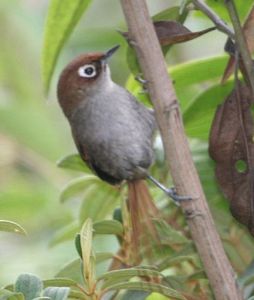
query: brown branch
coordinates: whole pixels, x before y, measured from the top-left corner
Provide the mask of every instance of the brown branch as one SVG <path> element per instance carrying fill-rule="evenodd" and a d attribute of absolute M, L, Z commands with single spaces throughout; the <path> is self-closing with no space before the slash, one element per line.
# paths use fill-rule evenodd
<path fill-rule="evenodd" d="M 217 28 L 217 29 L 226 34 L 231 38 L 234 39 L 234 33 L 230 27 L 211 9 L 206 3 L 201 0 L 192 0 L 193 4 L 201 11 L 214 23 Z"/>
<path fill-rule="evenodd" d="M 166 66 L 160 46 L 150 18 L 145 0 L 121 0 L 123 10 L 128 26 L 130 37 L 134 42 L 135 47 L 140 65 L 148 84 L 149 93 L 154 105 L 156 117 L 163 141 L 167 161 L 169 165 L 175 186 L 179 194 L 192 196 L 193 201 L 186 201 L 181 205 L 186 217 L 192 236 L 204 265 L 207 274 L 217 300 L 237 300 L 242 299 L 235 280 L 235 275 L 229 262 L 226 256 L 212 218 L 201 186 L 199 178 L 192 159 L 185 134 L 177 100 L 174 88 L 172 82 L 169 78 Z"/>
<path fill-rule="evenodd" d="M 247 44 L 244 34 L 243 30 L 242 30 L 238 14 L 233 0 L 225 0 L 225 3 L 227 7 L 229 15 L 235 31 L 235 40 L 237 48 L 240 54 L 246 71 L 251 88 L 252 92 L 252 95 L 254 95 L 254 70 L 252 60 Z"/>

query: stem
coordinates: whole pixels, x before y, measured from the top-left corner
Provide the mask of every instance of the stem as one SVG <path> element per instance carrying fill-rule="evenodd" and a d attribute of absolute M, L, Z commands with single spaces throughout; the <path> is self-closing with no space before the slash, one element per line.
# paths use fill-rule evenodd
<path fill-rule="evenodd" d="M 230 27 L 217 15 L 214 11 L 201 0 L 192 0 L 193 4 L 201 11 L 214 23 L 218 30 L 222 31 L 223 32 L 229 36 L 230 38 L 234 39 L 234 33 Z"/>
<path fill-rule="evenodd" d="M 242 60 L 246 71 L 253 95 L 254 95 L 254 70 L 252 61 L 251 57 L 245 38 L 240 22 L 238 14 L 233 0 L 225 0 L 225 3 L 227 7 L 231 21 L 233 25 L 235 32 L 235 37 L 236 45 L 241 55 Z"/>
<path fill-rule="evenodd" d="M 154 105 L 156 118 L 163 142 L 166 156 L 177 192 L 181 195 L 188 195 L 194 200 L 181 202 L 181 206 L 186 217 L 192 236 L 204 265 L 208 277 L 217 300 L 238 300 L 242 299 L 235 280 L 235 275 L 224 251 L 208 207 L 202 187 L 189 150 L 187 139 L 185 135 L 181 116 L 179 111 L 179 107 L 173 85 L 168 75 L 166 65 L 152 22 L 150 18 L 145 0 L 121 0 L 122 7 L 128 26 L 128 31 L 137 53 L 138 60 L 147 83 L 150 96 Z"/>

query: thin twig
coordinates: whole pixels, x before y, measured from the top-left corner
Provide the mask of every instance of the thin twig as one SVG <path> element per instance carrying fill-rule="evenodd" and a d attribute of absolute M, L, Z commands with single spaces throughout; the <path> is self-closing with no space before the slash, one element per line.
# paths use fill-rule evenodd
<path fill-rule="evenodd" d="M 248 78 L 251 88 L 253 96 L 254 94 L 254 70 L 252 61 L 250 53 L 247 44 L 241 25 L 237 11 L 233 0 L 225 0 L 225 3 L 227 7 L 231 21 L 233 25 L 235 32 L 235 38 L 236 46 L 238 49 L 240 53 L 245 69 L 247 73 Z"/>
<path fill-rule="evenodd" d="M 238 288 L 233 270 L 226 256 L 220 239 L 211 216 L 199 178 L 190 153 L 187 139 L 185 135 L 181 116 L 173 84 L 168 75 L 166 65 L 148 10 L 145 0 L 120 0 L 128 27 L 128 31 L 136 51 L 139 63 L 147 83 L 149 93 L 154 106 L 156 118 L 163 142 L 166 157 L 178 195 L 189 195 L 194 200 L 181 202 L 181 206 L 186 216 L 197 216 L 199 217 L 186 218 L 194 241 L 197 248 L 217 300 L 241 300 L 242 296 Z"/>
<path fill-rule="evenodd" d="M 234 39 L 234 33 L 232 29 L 217 15 L 214 11 L 201 0 L 192 0 L 193 4 L 201 11 L 214 23 L 217 28 L 217 29 L 226 34 L 231 38 Z"/>

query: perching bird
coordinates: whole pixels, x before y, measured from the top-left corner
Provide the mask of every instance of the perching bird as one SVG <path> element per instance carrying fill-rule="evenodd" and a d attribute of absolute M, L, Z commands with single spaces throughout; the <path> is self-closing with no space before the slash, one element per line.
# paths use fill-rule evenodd
<path fill-rule="evenodd" d="M 134 234 L 134 241 L 137 245 L 143 220 L 147 225 L 147 230 L 153 231 L 152 222 L 150 218 L 158 215 L 158 211 L 151 198 L 145 180 L 149 176 L 148 170 L 153 162 L 153 136 L 156 126 L 154 117 L 152 112 L 142 104 L 124 88 L 118 85 L 112 81 L 108 64 L 108 59 L 120 46 L 116 46 L 105 53 L 92 53 L 80 55 L 68 64 L 62 72 L 58 84 L 58 99 L 61 107 L 70 124 L 74 140 L 81 157 L 94 172 L 103 180 L 114 185 L 127 180 L 128 186 L 128 199 Z"/>

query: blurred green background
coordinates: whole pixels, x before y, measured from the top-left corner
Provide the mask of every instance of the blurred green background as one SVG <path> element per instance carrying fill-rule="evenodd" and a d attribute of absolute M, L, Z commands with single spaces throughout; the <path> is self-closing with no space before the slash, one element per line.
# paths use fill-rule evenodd
<path fill-rule="evenodd" d="M 0 232 L 0 286 L 13 282 L 20 273 L 25 272 L 34 273 L 44 278 L 52 277 L 64 264 L 77 256 L 72 241 L 50 247 L 50 243 L 57 232 L 61 231 L 62 227 L 72 223 L 76 218 L 80 203 L 76 200 L 61 205 L 58 195 L 66 183 L 78 174 L 57 168 L 56 161 L 68 154 L 76 152 L 71 137 L 69 127 L 58 106 L 56 98 L 56 84 L 59 73 L 66 63 L 79 53 L 90 51 L 103 51 L 119 43 L 123 46 L 111 61 L 112 77 L 118 83 L 124 85 L 129 75 L 125 54 L 126 46 L 122 38 L 115 30 L 125 28 L 124 21 L 119 2 L 115 0 L 94 0 L 69 40 L 61 54 L 48 97 L 44 97 L 40 71 L 40 58 L 43 39 L 43 30 L 48 2 L 44 0 L 0 0 L 0 25 L 1 31 L 0 54 L 0 219 L 5 219 L 17 222 L 27 230 L 29 236 L 25 237 L 13 234 Z M 222 33 L 213 32 L 198 39 L 182 45 L 174 46 L 167 58 L 169 66 L 196 58 L 200 58 L 223 53 L 223 48 L 226 38 Z M 193 14 L 187 21 L 185 25 L 192 30 L 200 30 L 212 25 L 208 20 Z M 148 4 L 152 15 L 170 6 L 178 4 L 182 1 L 150 0 Z"/>

